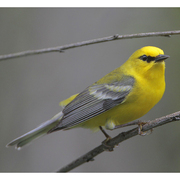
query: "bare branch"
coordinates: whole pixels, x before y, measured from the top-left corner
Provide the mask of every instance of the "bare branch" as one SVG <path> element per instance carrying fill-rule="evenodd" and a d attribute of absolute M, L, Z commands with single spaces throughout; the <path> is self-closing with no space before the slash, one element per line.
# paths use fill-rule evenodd
<path fill-rule="evenodd" d="M 58 171 L 56 172 L 67 172 L 87 162 L 95 160 L 94 159 L 94 157 L 101 153 L 105 151 L 103 144 L 100 145 L 82 156 L 77 159 L 66 166 L 62 168 Z M 144 132 L 165 124 L 176 121 L 180 120 L 180 111 L 167 115 L 160 118 L 154 119 L 156 120 L 148 121 L 144 126 L 143 124 L 142 131 L 144 131 Z M 138 128 L 134 128 L 134 129 L 124 132 L 121 133 L 115 137 L 111 139 L 107 142 L 107 145 L 113 147 L 124 141 L 137 135 L 138 135 Z"/>
<path fill-rule="evenodd" d="M 46 53 L 53 52 L 64 52 L 64 50 L 75 48 L 83 46 L 85 46 L 93 44 L 101 43 L 111 41 L 124 39 L 139 38 L 145 37 L 162 36 L 169 37 L 172 35 L 176 35 L 180 34 L 180 30 L 176 30 L 174 31 L 154 32 L 143 33 L 124 35 L 115 35 L 107 37 L 100 38 L 86 41 L 74 43 L 66 45 L 64 45 L 56 47 L 52 47 L 43 49 L 35 50 L 31 50 L 15 53 L 5 55 L 1 55 L 0 57 L 0 61 L 9 59 L 21 57 L 33 55 Z"/>

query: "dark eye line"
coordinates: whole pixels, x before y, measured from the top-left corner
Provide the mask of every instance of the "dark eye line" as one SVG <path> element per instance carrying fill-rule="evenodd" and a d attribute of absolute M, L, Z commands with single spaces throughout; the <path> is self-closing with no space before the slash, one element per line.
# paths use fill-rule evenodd
<path fill-rule="evenodd" d="M 147 56 L 145 55 L 143 55 L 138 58 L 144 61 L 147 61 L 149 64 L 150 62 L 155 60 L 155 57 Z"/>

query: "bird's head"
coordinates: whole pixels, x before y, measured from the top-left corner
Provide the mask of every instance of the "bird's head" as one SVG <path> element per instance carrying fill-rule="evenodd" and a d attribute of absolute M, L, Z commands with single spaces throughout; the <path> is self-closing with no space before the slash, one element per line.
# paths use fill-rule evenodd
<path fill-rule="evenodd" d="M 156 70 L 159 71 L 163 70 L 164 72 L 165 65 L 164 60 L 168 58 L 169 58 L 169 56 L 164 54 L 163 50 L 162 50 L 159 48 L 152 46 L 146 46 L 134 52 L 131 56 L 128 61 L 127 61 L 131 68 L 139 73 L 144 73 L 148 72 L 149 74 L 149 70 L 152 72 Z"/>

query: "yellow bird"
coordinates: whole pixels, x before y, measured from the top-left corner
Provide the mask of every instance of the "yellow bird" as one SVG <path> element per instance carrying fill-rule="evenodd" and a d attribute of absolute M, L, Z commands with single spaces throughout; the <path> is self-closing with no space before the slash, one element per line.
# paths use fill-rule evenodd
<path fill-rule="evenodd" d="M 64 101 L 60 102 L 60 104 L 64 109 L 51 119 L 45 122 L 36 128 L 10 142 L 7 146 L 14 146 L 18 149 L 27 144 L 34 139 L 35 139 L 42 135 L 51 133 L 60 130 L 66 130 L 77 127 L 88 128 L 96 131 L 104 127 L 107 129 L 113 130 L 118 126 L 132 121 L 146 114 L 163 96 L 165 89 L 165 64 L 164 60 L 170 56 L 164 54 L 163 50 L 152 46 L 147 46 L 135 51 L 124 64 L 108 74 L 90 86 L 80 93 L 72 96 Z"/>

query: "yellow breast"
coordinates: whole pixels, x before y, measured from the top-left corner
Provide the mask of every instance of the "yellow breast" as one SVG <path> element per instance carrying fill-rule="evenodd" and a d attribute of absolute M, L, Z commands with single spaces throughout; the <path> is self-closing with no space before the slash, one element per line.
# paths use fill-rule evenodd
<path fill-rule="evenodd" d="M 95 131 L 98 130 L 99 126 L 104 126 L 108 129 L 113 129 L 115 125 L 125 124 L 126 123 L 137 119 L 144 115 L 156 104 L 157 104 L 162 97 L 164 93 L 165 89 L 164 68 L 164 62 L 157 64 L 157 67 L 154 68 L 154 71 L 152 71 L 140 75 L 136 74 L 135 80 L 136 78 L 135 84 L 132 91 L 129 94 L 123 103 L 105 112 L 100 115 L 89 120 L 84 123 L 80 124 L 79 127 L 89 128 Z"/>

